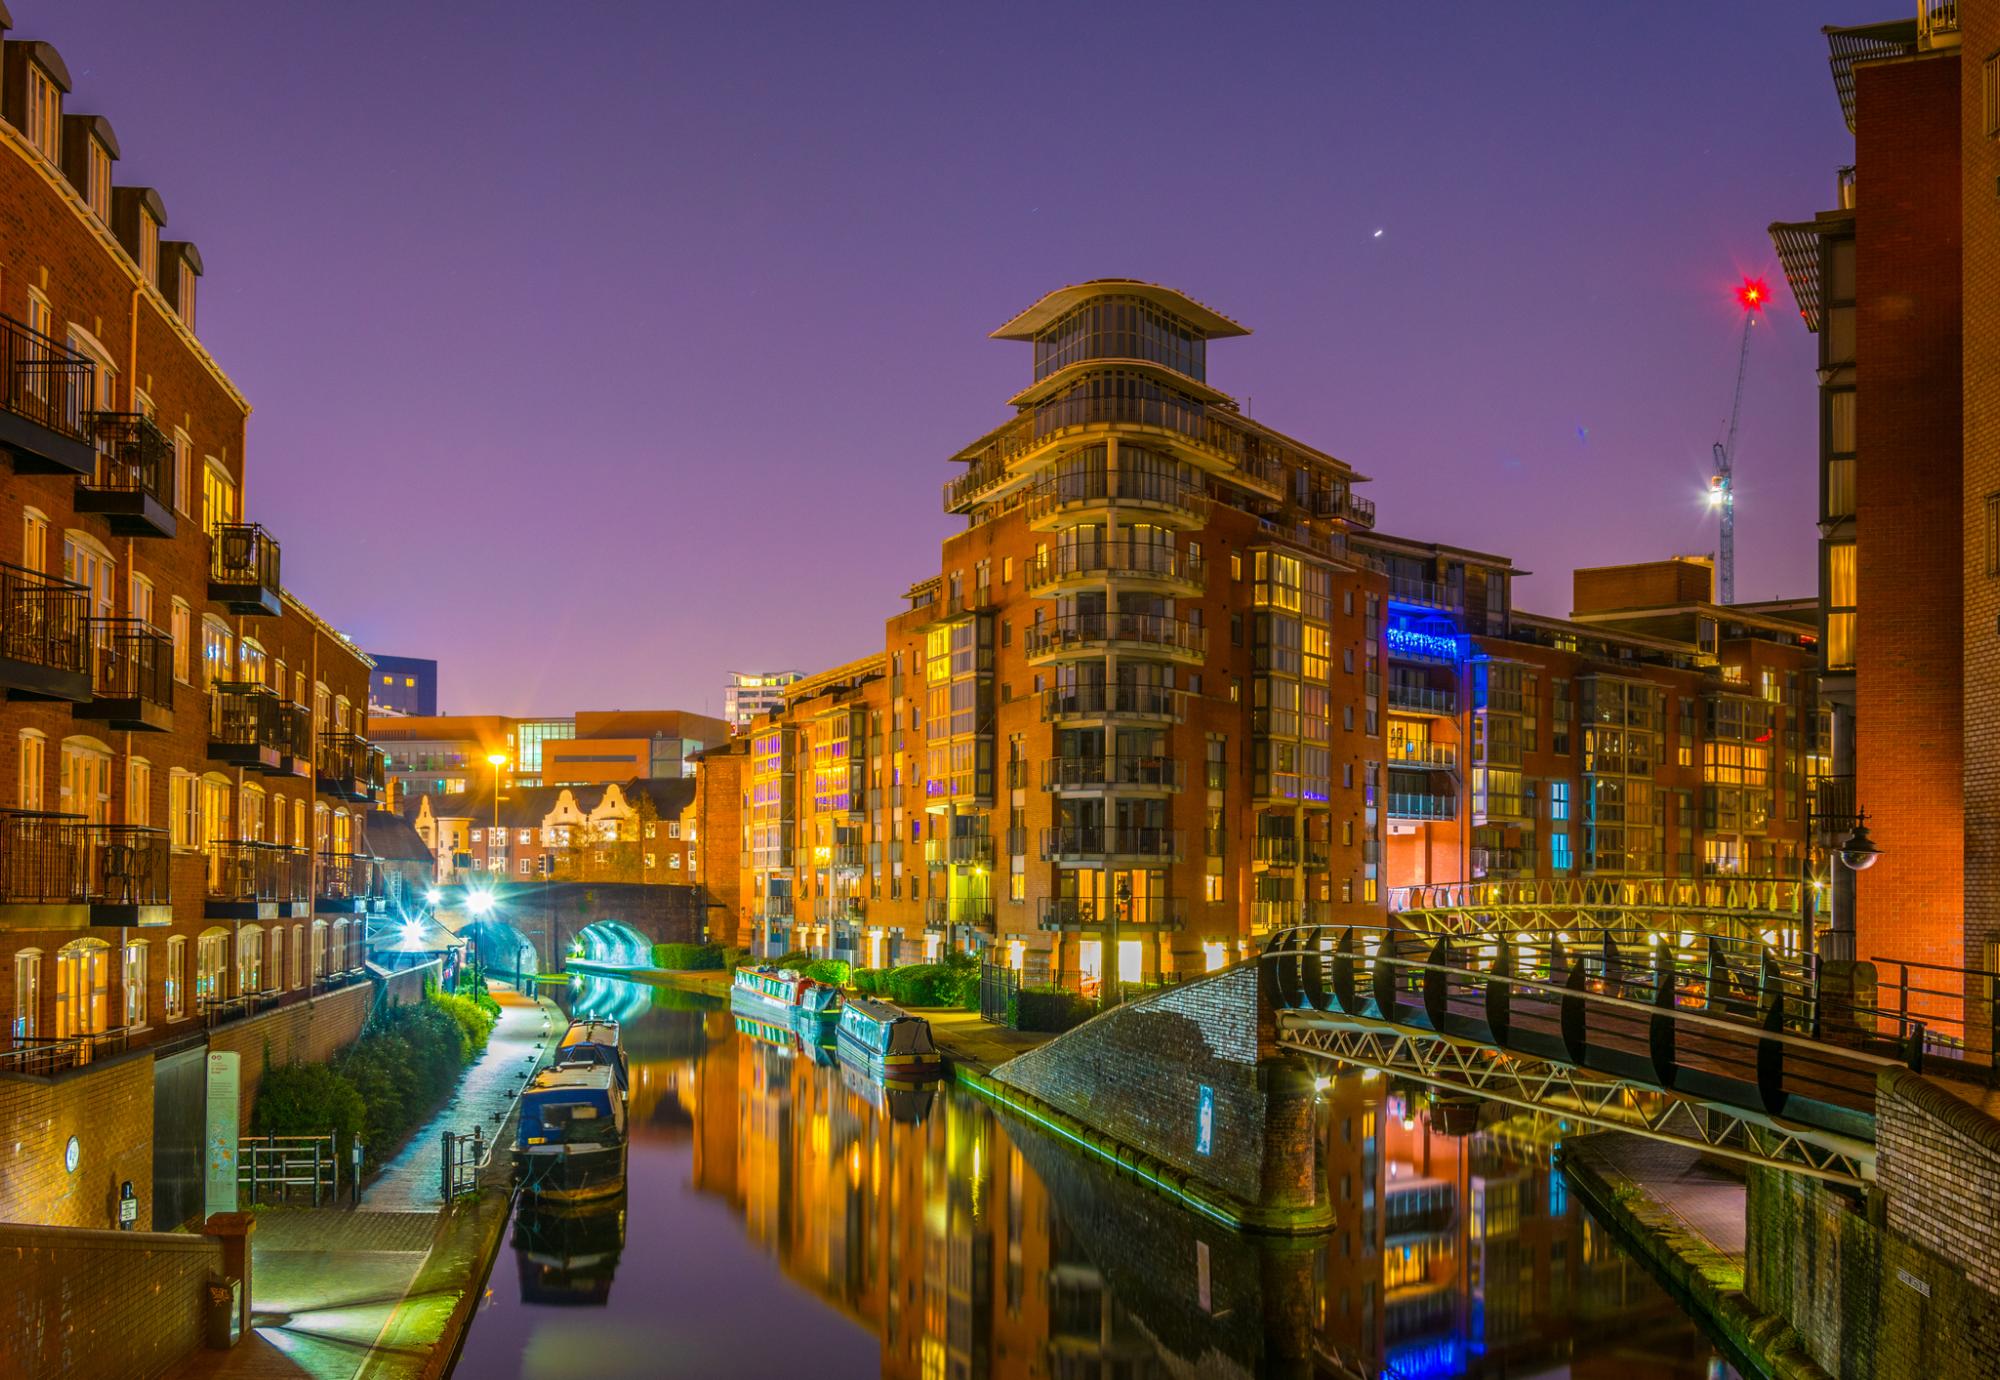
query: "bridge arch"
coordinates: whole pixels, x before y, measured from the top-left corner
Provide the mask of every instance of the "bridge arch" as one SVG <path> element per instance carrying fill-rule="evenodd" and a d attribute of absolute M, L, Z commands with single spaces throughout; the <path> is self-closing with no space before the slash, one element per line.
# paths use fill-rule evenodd
<path fill-rule="evenodd" d="M 508 921 L 487 917 L 469 924 L 464 932 L 471 940 L 481 966 L 494 975 L 535 974 L 544 971 L 539 952 L 534 940 Z"/>
<path fill-rule="evenodd" d="M 653 940 L 649 936 L 625 922 L 607 919 L 594 922 L 575 933 L 570 949 L 571 956 L 594 963 L 617 967 L 652 967 Z"/>

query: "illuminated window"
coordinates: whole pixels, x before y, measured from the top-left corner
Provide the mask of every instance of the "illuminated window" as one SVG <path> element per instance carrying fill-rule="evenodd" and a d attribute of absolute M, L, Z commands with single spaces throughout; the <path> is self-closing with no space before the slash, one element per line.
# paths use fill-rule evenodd
<path fill-rule="evenodd" d="M 61 154 L 62 91 L 52 76 L 31 60 L 27 65 L 27 87 L 25 95 L 25 132 L 33 144 L 52 162 L 59 162 Z"/>

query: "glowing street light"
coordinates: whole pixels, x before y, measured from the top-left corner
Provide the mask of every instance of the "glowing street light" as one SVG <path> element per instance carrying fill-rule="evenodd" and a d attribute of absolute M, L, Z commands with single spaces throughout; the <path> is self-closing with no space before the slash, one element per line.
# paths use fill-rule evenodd
<path fill-rule="evenodd" d="M 433 887 L 426 890 L 424 898 L 427 904 L 434 907 L 441 903 L 442 893 L 438 888 Z"/>
<path fill-rule="evenodd" d="M 497 871 L 495 855 L 499 841 L 499 806 L 501 786 L 501 770 L 507 763 L 508 759 L 504 753 L 495 752 L 488 755 L 487 760 L 494 770 L 494 791 L 492 831 L 489 835 L 487 851 L 488 855 L 489 871 Z"/>
<path fill-rule="evenodd" d="M 494 909 L 495 899 L 490 891 L 472 891 L 468 893 L 466 903 L 468 911 L 475 917 L 480 917 L 488 914 Z"/>

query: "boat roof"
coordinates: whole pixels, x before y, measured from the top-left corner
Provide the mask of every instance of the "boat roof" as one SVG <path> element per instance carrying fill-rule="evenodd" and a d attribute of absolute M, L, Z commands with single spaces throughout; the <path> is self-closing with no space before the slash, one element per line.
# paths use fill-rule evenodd
<path fill-rule="evenodd" d="M 856 1010 L 871 1019 L 885 1023 L 900 1020 L 917 1019 L 896 1005 L 867 996 L 850 996 L 845 999 L 845 1007 Z"/>
<path fill-rule="evenodd" d="M 577 1044 L 616 1045 L 620 1044 L 620 1029 L 618 1023 L 612 1020 L 580 1020 L 572 1023 L 560 1041 L 559 1048 L 567 1048 Z"/>
<path fill-rule="evenodd" d="M 577 1089 L 610 1091 L 614 1071 L 608 1066 L 601 1064 L 572 1064 L 544 1070 L 535 1076 L 526 1091 L 530 1093 Z"/>

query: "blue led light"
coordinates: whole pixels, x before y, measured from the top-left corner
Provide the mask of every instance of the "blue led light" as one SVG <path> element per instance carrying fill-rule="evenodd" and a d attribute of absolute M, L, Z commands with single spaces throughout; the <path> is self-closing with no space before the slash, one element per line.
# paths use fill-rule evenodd
<path fill-rule="evenodd" d="M 1386 629 L 1385 638 L 1391 656 L 1437 661 L 1453 665 L 1459 665 L 1464 659 L 1464 640 L 1450 620 L 1432 616 L 1415 618 L 1394 612 Z"/>

